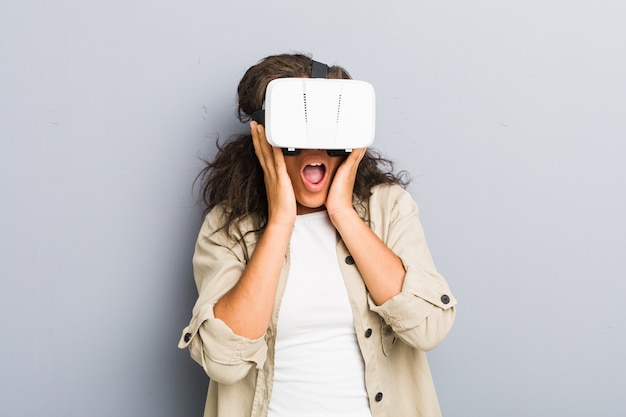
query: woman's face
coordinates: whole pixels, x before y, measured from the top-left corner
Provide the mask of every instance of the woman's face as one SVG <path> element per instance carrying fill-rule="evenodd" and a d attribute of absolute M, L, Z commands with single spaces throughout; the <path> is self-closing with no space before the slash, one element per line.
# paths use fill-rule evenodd
<path fill-rule="evenodd" d="M 287 171 L 291 181 L 297 203 L 297 214 L 305 214 L 323 210 L 333 178 L 339 166 L 346 157 L 329 156 L 325 150 L 302 149 L 297 155 L 284 157 Z"/>

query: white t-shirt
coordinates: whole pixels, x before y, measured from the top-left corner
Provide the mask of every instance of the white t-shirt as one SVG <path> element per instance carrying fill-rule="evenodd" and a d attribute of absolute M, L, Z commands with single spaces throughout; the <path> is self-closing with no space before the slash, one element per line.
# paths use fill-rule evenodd
<path fill-rule="evenodd" d="M 280 308 L 275 349 L 275 374 L 269 412 L 269 417 L 371 417 L 367 393 L 365 387 L 364 364 L 357 342 L 349 299 L 339 267 L 336 252 L 337 234 L 325 211 L 297 216 L 290 246 L 291 262 L 288 281 Z"/>

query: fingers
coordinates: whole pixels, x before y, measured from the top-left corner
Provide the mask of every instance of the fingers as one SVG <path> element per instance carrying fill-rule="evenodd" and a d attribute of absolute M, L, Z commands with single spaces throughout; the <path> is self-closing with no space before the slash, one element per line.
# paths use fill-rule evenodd
<path fill-rule="evenodd" d="M 268 161 L 271 161 L 271 157 L 272 153 L 271 148 L 266 138 L 265 133 L 263 126 L 254 121 L 250 123 L 251 132 L 255 153 L 265 173 L 267 171 Z"/>
<path fill-rule="evenodd" d="M 367 148 L 363 147 L 365 148 L 359 148 L 355 149 L 350 153 L 349 158 L 351 157 L 358 164 L 363 158 L 367 150 Z"/>
<path fill-rule="evenodd" d="M 295 198 L 290 180 L 287 172 L 283 154 L 280 148 L 271 146 L 266 137 L 264 127 L 256 122 L 251 122 L 251 133 L 256 155 L 260 163 L 264 173 L 264 179 L 268 203 L 268 221 L 286 222 L 292 225 L 297 211 Z"/>
<path fill-rule="evenodd" d="M 268 141 L 265 133 L 264 126 L 254 121 L 250 123 L 252 137 L 256 155 L 266 176 L 269 176 L 270 180 L 275 180 L 279 171 L 280 173 L 284 166 L 284 158 L 280 149 L 272 146 Z"/>
<path fill-rule="evenodd" d="M 359 162 L 364 156 L 367 150 L 367 147 L 363 147 L 365 148 L 360 148 L 354 149 L 352 153 L 354 154 L 356 151 L 356 154 L 358 157 Z"/>
<path fill-rule="evenodd" d="M 352 151 L 342 163 L 339 167 L 333 179 L 326 205 L 329 212 L 352 207 L 352 194 L 357 173 L 358 167 L 366 152 L 367 148 L 357 148 Z"/>
<path fill-rule="evenodd" d="M 351 172 L 355 177 L 359 165 L 361 161 L 365 155 L 367 148 L 357 148 L 352 150 L 342 164 L 341 169 L 347 170 Z"/>

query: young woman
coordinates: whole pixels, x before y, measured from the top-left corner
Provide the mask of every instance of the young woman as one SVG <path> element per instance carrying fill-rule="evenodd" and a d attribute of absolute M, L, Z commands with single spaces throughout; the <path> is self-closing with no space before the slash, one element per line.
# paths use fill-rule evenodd
<path fill-rule="evenodd" d="M 267 142 L 263 126 L 251 121 L 249 135 L 236 136 L 220 148 L 216 157 L 201 173 L 203 199 L 209 211 L 200 231 L 193 260 L 195 280 L 199 293 L 190 324 L 184 329 L 179 348 L 189 347 L 192 358 L 200 364 L 211 379 L 204 417 L 277 416 L 371 417 L 438 416 L 440 412 L 425 353 L 446 338 L 454 320 L 456 302 L 443 278 L 437 273 L 424 238 L 416 204 L 403 187 L 402 177 L 393 173 L 391 163 L 369 149 L 355 149 L 346 156 L 332 156 L 324 150 L 302 150 L 295 155 L 285 155 Z M 312 60 L 304 55 L 269 56 L 247 71 L 238 87 L 240 121 L 249 122 L 253 113 L 262 108 L 267 83 L 276 78 L 310 76 Z M 329 67 L 328 78 L 350 78 L 344 68 Z"/>

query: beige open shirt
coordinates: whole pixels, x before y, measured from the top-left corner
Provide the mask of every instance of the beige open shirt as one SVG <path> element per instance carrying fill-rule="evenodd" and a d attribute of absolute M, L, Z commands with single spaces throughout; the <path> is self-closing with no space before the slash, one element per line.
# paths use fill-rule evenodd
<path fill-rule="evenodd" d="M 454 321 L 456 301 L 443 277 L 437 272 L 428 249 L 418 215 L 418 207 L 408 192 L 395 185 L 381 185 L 373 188 L 371 197 L 364 205 L 354 204 L 361 216 L 384 243 L 402 260 L 406 273 L 402 292 L 378 307 L 368 294 L 358 270 L 342 240 L 337 242 L 337 254 L 353 312 L 356 335 L 365 366 L 365 382 L 373 417 L 436 417 L 441 415 L 425 352 L 437 346 L 447 335 Z M 263 337 L 253 340 L 234 334 L 224 322 L 214 317 L 213 308 L 216 302 L 236 284 L 254 250 L 258 237 L 255 233 L 245 233 L 252 228 L 249 221 L 240 222 L 234 231 L 237 239 L 233 241 L 221 230 L 223 207 L 217 206 L 207 216 L 200 231 L 193 260 L 195 279 L 199 294 L 190 324 L 182 331 L 179 348 L 189 348 L 192 358 L 200 364 L 211 379 L 204 417 L 262 417 L 267 416 L 273 381 L 275 336 L 280 304 L 288 276 L 290 262 L 288 252 L 282 269 L 270 326 Z"/>

